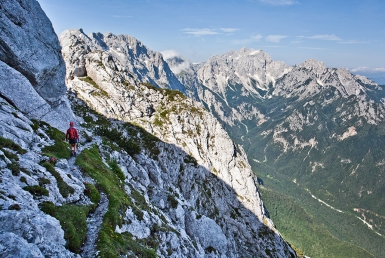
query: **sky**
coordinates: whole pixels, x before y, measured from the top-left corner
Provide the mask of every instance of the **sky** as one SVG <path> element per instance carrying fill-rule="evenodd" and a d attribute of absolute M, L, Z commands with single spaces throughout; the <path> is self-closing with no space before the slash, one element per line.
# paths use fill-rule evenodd
<path fill-rule="evenodd" d="M 262 49 L 275 60 L 283 61 L 289 65 L 300 64 L 308 59 L 316 59 L 324 62 L 327 67 L 339 68 L 344 67 L 357 74 L 365 75 L 385 85 L 385 0 L 108 0 L 37 0 L 51 21 L 55 30 L 58 35 L 66 29 L 81 28 L 87 34 L 94 32 L 124 34 L 135 37 L 152 50 L 166 53 L 177 53 L 194 63 L 203 62 L 215 55 L 221 55 L 231 50 L 239 50 L 243 47 L 257 50 Z"/>

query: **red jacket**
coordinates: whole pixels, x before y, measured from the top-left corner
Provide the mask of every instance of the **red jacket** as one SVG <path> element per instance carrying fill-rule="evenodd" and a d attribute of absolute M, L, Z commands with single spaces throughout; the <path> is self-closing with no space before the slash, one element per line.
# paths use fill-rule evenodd
<path fill-rule="evenodd" d="M 72 127 L 68 129 L 66 135 L 66 140 L 78 140 L 79 138 L 78 132 L 76 128 Z"/>

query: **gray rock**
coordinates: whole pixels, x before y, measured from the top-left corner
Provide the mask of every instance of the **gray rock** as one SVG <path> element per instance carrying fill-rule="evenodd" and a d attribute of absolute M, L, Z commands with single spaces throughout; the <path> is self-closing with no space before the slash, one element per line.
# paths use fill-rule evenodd
<path fill-rule="evenodd" d="M 0 34 L 0 95 L 8 100 L 25 114 L 30 117 L 49 122 L 64 131 L 67 126 L 69 121 L 75 119 L 65 95 L 66 90 L 65 79 L 65 65 L 62 57 L 60 54 L 60 45 L 57 37 L 52 27 L 51 23 L 36 0 L 29 1 L 25 0 L 15 1 L 2 0 L 0 2 L 2 9 L 2 13 L 0 17 L 0 27 L 2 28 Z"/>
<path fill-rule="evenodd" d="M 211 247 L 216 249 L 221 253 L 226 253 L 228 248 L 227 247 L 228 243 L 226 237 L 222 231 L 221 227 L 218 226 L 215 221 L 203 215 L 200 219 L 196 219 L 196 213 L 191 212 L 187 217 L 186 226 L 187 233 L 193 238 L 197 239 L 200 243 L 204 249 Z"/>
<path fill-rule="evenodd" d="M 10 232 L 2 233 L 0 231 L 0 257 L 4 258 L 19 257 L 37 258 L 41 258 L 45 257 L 38 248 L 34 245 L 29 243 L 23 238 L 15 234 Z"/>

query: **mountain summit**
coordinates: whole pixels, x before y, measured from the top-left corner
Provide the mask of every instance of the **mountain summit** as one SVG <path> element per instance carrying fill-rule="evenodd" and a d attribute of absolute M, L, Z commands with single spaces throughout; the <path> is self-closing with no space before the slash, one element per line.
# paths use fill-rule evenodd
<path fill-rule="evenodd" d="M 275 228 L 266 211 L 256 184 L 256 178 L 251 169 L 243 148 L 232 141 L 217 119 L 199 104 L 191 100 L 175 89 L 186 90 L 163 59 L 161 54 L 150 50 L 139 41 L 130 36 L 96 33 L 86 36 L 81 29 L 65 31 L 60 37 L 63 57 L 61 56 L 59 42 L 48 19 L 35 0 L 1 1 L 1 53 L 0 124 L 0 256 L 9 257 L 245 257 L 297 257 L 295 252 Z M 80 134 L 79 152 L 72 158 L 64 134 L 68 121 L 75 121 Z"/>
<path fill-rule="evenodd" d="M 385 93 L 383 87 L 363 76 L 354 75 L 344 68 L 328 68 L 322 62 L 315 60 L 308 60 L 296 66 L 288 66 L 281 62 L 273 61 L 267 54 L 260 50 L 249 50 L 244 48 L 238 51 L 231 51 L 223 55 L 211 57 L 207 62 L 192 67 L 193 73 L 183 73 L 178 76 L 188 90 L 187 94 L 200 102 L 218 118 L 231 137 L 245 149 L 252 167 L 266 187 L 271 188 L 283 195 L 301 193 L 311 204 L 311 199 L 316 199 L 330 207 L 322 213 L 313 210 L 312 216 L 318 217 L 328 213 L 320 221 L 328 227 L 338 227 L 341 220 L 360 223 L 360 229 L 370 241 L 360 242 L 349 228 L 341 238 L 369 251 L 380 257 L 384 255 L 380 247 L 384 241 L 378 236 L 385 234 L 383 217 L 384 211 L 382 203 L 384 167 L 384 108 Z M 295 245 L 304 247 L 310 254 L 315 251 L 311 245 L 307 247 L 293 236 Z M 345 215 L 354 213 L 363 221 Z M 341 213 L 342 218 L 332 212 L 338 209 Z M 303 206 L 304 211 L 310 212 L 310 206 Z M 298 195 L 289 197 L 296 199 Z"/>

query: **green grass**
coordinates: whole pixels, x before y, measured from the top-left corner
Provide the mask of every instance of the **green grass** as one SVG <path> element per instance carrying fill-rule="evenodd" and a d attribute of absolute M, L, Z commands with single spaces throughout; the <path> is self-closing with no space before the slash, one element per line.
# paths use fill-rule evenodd
<path fill-rule="evenodd" d="M 49 191 L 43 187 L 38 185 L 33 185 L 35 186 L 27 186 L 23 187 L 23 189 L 31 193 L 32 195 L 37 196 L 49 196 Z"/>
<path fill-rule="evenodd" d="M 65 198 L 67 198 L 69 195 L 74 193 L 74 189 L 65 182 L 61 176 L 50 163 L 46 162 L 42 163 L 41 165 L 44 167 L 55 177 L 57 182 L 60 194 Z"/>
<path fill-rule="evenodd" d="M 20 154 L 25 154 L 27 151 L 22 148 L 17 144 L 13 142 L 13 141 L 6 138 L 0 136 L 0 147 L 1 149 L 6 148 L 13 150 Z"/>
<path fill-rule="evenodd" d="M 47 156 L 49 157 L 53 157 L 57 159 L 69 159 L 70 157 L 70 149 L 69 145 L 65 140 L 65 133 L 64 133 L 44 122 L 40 121 L 39 124 L 40 128 L 44 130 L 50 138 L 50 139 L 54 140 L 54 144 L 53 145 L 42 148 L 43 153 Z"/>
<path fill-rule="evenodd" d="M 95 204 L 95 208 L 99 202 L 101 197 L 99 192 L 97 188 L 96 188 L 94 184 L 89 183 L 85 183 L 85 187 L 84 194 L 88 197 L 89 197 L 91 201 Z"/>
<path fill-rule="evenodd" d="M 123 172 L 119 166 L 116 160 L 111 160 L 113 161 L 108 162 L 108 164 L 111 168 L 113 172 L 117 175 L 119 179 L 123 181 L 125 180 L 125 176 Z"/>
<path fill-rule="evenodd" d="M 109 97 L 108 93 L 99 86 L 91 77 L 87 76 L 85 77 L 79 77 L 79 79 L 92 85 L 96 90 L 91 93 L 91 95 L 95 95 L 101 97 L 105 97 L 105 98 Z"/>
<path fill-rule="evenodd" d="M 260 188 L 265 204 L 277 229 L 283 234 L 284 238 L 290 242 L 298 250 L 311 257 L 375 257 L 363 249 L 346 242 L 340 240 L 332 235 L 326 226 L 319 222 L 312 214 L 307 212 L 302 206 L 290 198 L 284 195 L 265 188 Z"/>
<path fill-rule="evenodd" d="M 146 247 L 134 241 L 130 234 L 120 234 L 115 232 L 116 226 L 121 226 L 123 222 L 122 214 L 124 214 L 127 208 L 132 207 L 134 211 L 139 209 L 132 200 L 138 203 L 143 202 L 143 199 L 136 196 L 128 196 L 125 191 L 123 182 L 121 180 L 121 176 L 119 172 L 117 173 L 116 167 L 113 169 L 108 168 L 102 161 L 101 155 L 97 146 L 93 146 L 92 148 L 84 150 L 76 159 L 76 164 L 81 168 L 83 172 L 92 177 L 97 183 L 98 188 L 107 195 L 109 202 L 108 210 L 103 219 L 102 227 L 99 233 L 97 248 L 100 252 L 99 257 L 118 257 L 122 254 L 126 254 L 130 251 L 141 257 L 156 257 L 154 250 Z"/>
<path fill-rule="evenodd" d="M 18 164 L 19 158 L 17 154 L 25 154 L 27 151 L 22 148 L 11 140 L 4 138 L 0 136 L 0 149 L 4 154 L 11 162 L 12 163 L 7 164 L 7 168 L 11 170 L 13 176 L 19 176 L 20 174 L 21 169 L 19 163 Z M 13 151 L 17 153 L 10 152 Z"/>
<path fill-rule="evenodd" d="M 92 209 L 92 206 L 83 206 L 70 204 L 66 204 L 62 206 L 56 206 L 51 202 L 44 202 L 39 205 L 41 210 L 59 220 L 62 227 L 64 231 L 64 237 L 66 241 L 66 248 L 75 253 L 79 253 L 85 239 L 87 231 L 87 225 L 86 220 L 87 216 Z"/>

